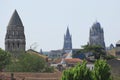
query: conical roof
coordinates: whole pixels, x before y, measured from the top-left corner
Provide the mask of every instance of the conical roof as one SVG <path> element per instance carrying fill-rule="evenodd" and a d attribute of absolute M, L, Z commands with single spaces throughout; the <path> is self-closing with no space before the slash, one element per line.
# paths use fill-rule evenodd
<path fill-rule="evenodd" d="M 15 10 L 9 22 L 8 26 L 11 25 L 16 25 L 23 26 L 22 22 L 16 10 Z"/>

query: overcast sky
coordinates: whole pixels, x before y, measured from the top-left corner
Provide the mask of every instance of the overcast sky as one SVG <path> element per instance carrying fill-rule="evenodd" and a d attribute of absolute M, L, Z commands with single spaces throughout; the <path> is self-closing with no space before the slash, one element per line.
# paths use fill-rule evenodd
<path fill-rule="evenodd" d="M 57 49 L 62 49 L 63 47 L 64 33 L 65 35 L 67 27 L 69 24 L 69 28 L 71 35 L 72 33 L 72 38 L 73 48 L 80 48 L 81 45 L 85 45 L 89 40 L 89 30 L 92 25 L 96 20 L 100 23 L 104 30 L 104 35 L 106 46 L 109 46 L 112 42 L 115 46 L 115 44 L 120 38 L 120 0 L 0 0 L 0 47 L 4 49 L 4 42 L 6 31 L 7 26 L 10 19 L 15 9 L 18 11 L 19 15 L 21 18 L 25 29 L 26 41 L 26 49 L 30 49 L 30 45 L 35 44 L 31 47 L 37 47 L 36 50 L 39 51 L 42 47 L 43 51 Z"/>

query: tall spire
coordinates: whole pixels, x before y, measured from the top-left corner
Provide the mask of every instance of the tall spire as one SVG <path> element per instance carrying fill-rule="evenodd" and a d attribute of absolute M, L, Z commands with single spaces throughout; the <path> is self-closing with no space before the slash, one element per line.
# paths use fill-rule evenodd
<path fill-rule="evenodd" d="M 67 25 L 66 35 L 64 35 L 64 43 L 63 48 L 64 52 L 69 53 L 72 49 L 72 40 L 69 30 L 68 26 Z"/>
<path fill-rule="evenodd" d="M 66 36 L 70 36 L 69 27 L 68 25 L 67 27 Z"/>
<path fill-rule="evenodd" d="M 22 22 L 17 11 L 18 10 L 15 10 L 9 22 L 8 26 L 12 25 L 16 25 L 23 26 Z"/>

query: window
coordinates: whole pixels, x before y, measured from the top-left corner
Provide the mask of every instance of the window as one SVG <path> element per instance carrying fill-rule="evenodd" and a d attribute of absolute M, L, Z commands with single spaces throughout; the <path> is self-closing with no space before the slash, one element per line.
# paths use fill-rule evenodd
<path fill-rule="evenodd" d="M 17 47 L 19 48 L 19 43 L 17 43 Z"/>
<path fill-rule="evenodd" d="M 13 35 L 15 35 L 15 32 L 13 30 Z"/>
<path fill-rule="evenodd" d="M 13 49 L 15 45 L 13 42 Z"/>

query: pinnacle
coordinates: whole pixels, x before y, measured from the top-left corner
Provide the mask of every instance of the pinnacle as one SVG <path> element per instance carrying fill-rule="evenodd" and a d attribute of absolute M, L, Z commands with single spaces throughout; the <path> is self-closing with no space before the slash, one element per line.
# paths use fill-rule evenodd
<path fill-rule="evenodd" d="M 22 22 L 16 9 L 15 10 L 9 22 L 8 26 L 11 25 L 16 25 L 23 26 Z"/>
<path fill-rule="evenodd" d="M 68 26 L 67 29 L 66 35 L 70 35 L 69 28 Z"/>

